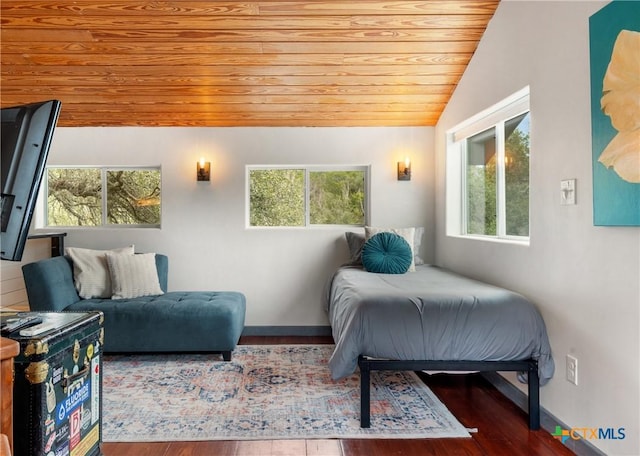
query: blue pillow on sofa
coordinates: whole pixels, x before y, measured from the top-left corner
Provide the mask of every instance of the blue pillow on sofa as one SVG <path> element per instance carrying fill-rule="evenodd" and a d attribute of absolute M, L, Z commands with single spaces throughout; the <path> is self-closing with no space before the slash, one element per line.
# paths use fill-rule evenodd
<path fill-rule="evenodd" d="M 413 255 L 411 248 L 405 239 L 397 234 L 390 232 L 380 232 L 368 239 L 365 243 L 362 249 L 362 262 L 366 271 L 370 272 L 390 274 L 402 274 L 407 272 L 411 264 Z"/>

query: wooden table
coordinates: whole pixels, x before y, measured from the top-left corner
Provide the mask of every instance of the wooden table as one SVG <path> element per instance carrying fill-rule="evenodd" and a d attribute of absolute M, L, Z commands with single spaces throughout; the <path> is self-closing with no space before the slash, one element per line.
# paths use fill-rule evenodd
<path fill-rule="evenodd" d="M 14 371 L 14 365 L 13 358 L 19 354 L 20 348 L 18 342 L 7 338 L 2 337 L 0 340 L 0 435 L 6 435 L 11 452 L 13 448 L 13 393 Z"/>

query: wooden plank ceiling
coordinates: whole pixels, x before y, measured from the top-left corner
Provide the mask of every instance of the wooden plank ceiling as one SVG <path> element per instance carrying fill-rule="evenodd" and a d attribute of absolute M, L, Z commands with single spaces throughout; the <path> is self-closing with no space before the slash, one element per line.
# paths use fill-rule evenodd
<path fill-rule="evenodd" d="M 499 0 L 370 1 L 366 0 L 251 1 L 241 2 L 205 0 L 139 1 L 119 0 L 1 0 L 1 107 L 54 98 L 63 102 L 59 126 L 431 126 L 436 123 L 496 9 Z"/>

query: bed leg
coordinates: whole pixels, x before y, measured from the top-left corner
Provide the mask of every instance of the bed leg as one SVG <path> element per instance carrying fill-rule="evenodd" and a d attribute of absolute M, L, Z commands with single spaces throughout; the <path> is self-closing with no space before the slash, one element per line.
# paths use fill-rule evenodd
<path fill-rule="evenodd" d="M 528 389 L 529 423 L 529 430 L 540 430 L 540 410 L 539 387 L 539 383 L 538 366 L 536 361 L 532 361 L 529 365 L 528 378 Z"/>
<path fill-rule="evenodd" d="M 370 368 L 368 364 L 361 355 L 358 362 L 360 368 L 361 380 L 361 415 L 360 419 L 361 423 L 361 428 L 370 428 Z"/>

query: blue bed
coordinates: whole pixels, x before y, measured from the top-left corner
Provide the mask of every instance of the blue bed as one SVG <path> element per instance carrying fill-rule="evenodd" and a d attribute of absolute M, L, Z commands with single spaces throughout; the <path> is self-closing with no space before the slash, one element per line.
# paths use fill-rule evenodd
<path fill-rule="evenodd" d="M 520 294 L 461 276 L 450 271 L 431 265 L 418 265 L 416 271 L 403 274 L 380 274 L 368 272 L 360 267 L 342 267 L 333 275 L 328 292 L 328 313 L 336 346 L 329 363 L 332 377 L 338 379 L 354 373 L 359 364 L 361 372 L 373 369 L 428 370 L 511 370 L 520 372 L 519 378 L 523 381 L 529 380 L 530 428 L 539 428 L 539 400 L 538 383 L 543 386 L 554 374 L 554 364 L 544 321 L 535 306 Z M 363 377 L 363 426 L 368 425 L 368 391 Z"/>

